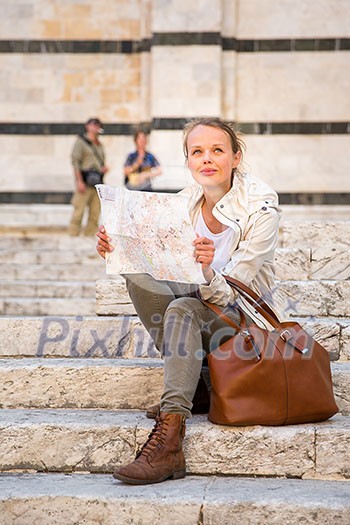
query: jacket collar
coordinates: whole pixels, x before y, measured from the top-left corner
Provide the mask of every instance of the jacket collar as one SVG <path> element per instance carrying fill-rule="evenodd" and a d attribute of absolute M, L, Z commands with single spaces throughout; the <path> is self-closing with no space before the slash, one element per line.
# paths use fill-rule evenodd
<path fill-rule="evenodd" d="M 247 222 L 250 216 L 260 210 L 265 210 L 271 207 L 278 209 L 278 198 L 276 192 L 267 184 L 263 181 L 247 174 L 237 172 L 234 177 L 233 184 L 230 190 L 218 201 L 213 210 L 214 216 L 222 223 L 229 226 L 238 225 L 242 228 Z M 203 190 L 200 185 L 196 184 L 184 189 L 181 193 L 189 198 L 189 208 L 192 221 L 195 225 L 199 212 L 203 202 Z"/>

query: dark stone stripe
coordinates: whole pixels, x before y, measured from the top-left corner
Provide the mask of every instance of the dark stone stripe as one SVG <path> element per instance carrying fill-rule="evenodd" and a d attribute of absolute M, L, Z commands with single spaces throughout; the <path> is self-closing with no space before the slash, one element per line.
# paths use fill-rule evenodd
<path fill-rule="evenodd" d="M 95 54 L 100 53 L 106 54 L 110 53 L 117 54 L 128 54 L 137 53 L 150 50 L 150 40 L 122 40 L 118 41 L 84 40 L 15 40 L 10 41 L 0 40 L 0 53 L 40 53 L 44 54 L 49 53 L 59 54 L 64 53 L 82 54 L 87 53 Z"/>
<path fill-rule="evenodd" d="M 350 134 L 350 122 L 298 122 L 268 123 L 264 123 L 235 123 L 235 128 L 239 131 L 248 135 L 275 135 L 298 134 L 303 135 L 314 134 L 318 135 L 329 134 Z M 0 123 L 0 135 L 74 135 L 84 132 L 84 127 L 82 123 Z M 104 124 L 105 135 L 133 135 L 136 129 L 140 127 L 146 131 L 155 130 L 181 130 L 186 123 L 191 119 L 188 118 L 154 118 L 152 122 L 136 123 L 114 123 Z"/>
<path fill-rule="evenodd" d="M 158 46 L 199 45 L 215 45 L 222 46 L 222 38 L 220 33 L 216 32 L 179 32 L 177 33 L 154 33 L 152 37 L 152 45 Z"/>
<path fill-rule="evenodd" d="M 235 123 L 236 129 L 241 131 L 246 134 L 311 134 L 346 134 L 350 133 L 350 123 L 346 122 L 330 122 L 326 123 L 320 122 L 302 122 L 292 123 L 285 122 L 283 123 Z M 182 129 L 185 123 L 191 119 L 181 118 L 154 118 L 152 122 L 152 129 L 163 130 L 177 130 Z"/>
<path fill-rule="evenodd" d="M 72 192 L 0 192 L 0 204 L 69 204 L 72 196 Z M 350 193 L 279 193 L 279 199 L 281 204 L 306 205 L 314 204 L 331 205 L 350 205 Z M 157 192 L 164 193 L 177 193 L 180 189 L 167 189 L 157 190 Z"/>
<path fill-rule="evenodd" d="M 350 123 L 346 122 L 300 122 L 295 123 L 291 122 L 285 122 L 281 123 L 236 123 L 236 128 L 246 134 L 256 134 L 258 135 L 263 134 L 274 135 L 299 134 L 303 135 L 314 134 L 346 134 L 350 133 Z"/>
<path fill-rule="evenodd" d="M 202 45 L 212 45 L 221 46 L 224 51 L 251 52 L 268 52 L 319 51 L 342 51 L 350 49 L 350 38 L 284 39 L 255 39 L 240 40 L 233 37 L 223 37 L 217 32 L 180 32 L 178 33 L 154 33 L 152 37 L 139 40 L 0 40 L 0 53 L 74 53 L 78 54 L 91 53 L 131 54 L 149 51 L 152 46 L 179 46 Z"/>
<path fill-rule="evenodd" d="M 308 51 L 312 52 L 323 51 L 340 51 L 349 50 L 350 43 L 350 39 L 334 38 L 320 38 L 316 39 L 271 39 L 249 40 L 236 40 L 236 46 L 234 50 L 238 52 L 283 52 Z M 223 50 L 233 50 L 232 46 L 228 47 L 231 43 L 227 42 L 223 38 Z"/>
<path fill-rule="evenodd" d="M 84 125 L 77 123 L 0 123 L 0 134 L 8 135 L 74 135 L 82 133 L 84 130 Z M 138 126 L 138 125 L 126 123 L 114 123 L 104 125 L 105 134 L 112 135 L 133 135 Z"/>

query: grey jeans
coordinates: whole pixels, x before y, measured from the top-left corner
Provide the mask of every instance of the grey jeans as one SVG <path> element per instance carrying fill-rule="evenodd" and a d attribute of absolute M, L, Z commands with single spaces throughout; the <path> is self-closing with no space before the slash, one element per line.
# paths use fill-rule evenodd
<path fill-rule="evenodd" d="M 204 357 L 234 334 L 235 330 L 222 320 L 197 298 L 198 286 L 194 285 L 167 281 L 158 281 L 148 274 L 124 275 L 130 297 L 140 319 L 164 358 L 164 389 L 161 399 L 161 411 L 191 416 L 192 402 L 200 376 Z M 238 311 L 232 307 L 225 308 L 225 314 L 238 324 L 241 320 Z"/>

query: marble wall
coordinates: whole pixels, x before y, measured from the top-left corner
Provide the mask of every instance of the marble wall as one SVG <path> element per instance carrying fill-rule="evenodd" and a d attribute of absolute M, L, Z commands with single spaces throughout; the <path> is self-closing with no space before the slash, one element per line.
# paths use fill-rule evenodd
<path fill-rule="evenodd" d="M 244 167 L 268 181 L 281 193 L 350 192 L 349 128 L 350 113 L 349 34 L 350 1 L 346 0 L 243 0 L 98 0 L 0 0 L 2 19 L 0 30 L 0 149 L 0 183 L 2 192 L 35 191 L 71 191 L 73 187 L 70 153 L 78 124 L 95 115 L 112 126 L 103 139 L 111 169 L 107 182 L 122 185 L 122 166 L 125 156 L 133 148 L 132 133 L 141 122 L 153 129 L 149 145 L 163 165 L 163 175 L 154 183 L 157 189 L 179 189 L 191 181 L 182 156 L 181 125 L 185 119 L 201 115 L 221 116 L 236 123 L 237 129 L 242 129 L 247 146 Z M 32 131 L 31 124 L 48 124 L 48 131 Z M 53 130 L 55 124 L 62 125 L 59 133 Z"/>

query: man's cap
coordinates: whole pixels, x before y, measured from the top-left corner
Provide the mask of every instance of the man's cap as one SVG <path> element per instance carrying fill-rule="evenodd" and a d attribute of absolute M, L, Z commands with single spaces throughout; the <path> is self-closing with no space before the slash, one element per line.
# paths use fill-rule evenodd
<path fill-rule="evenodd" d="M 95 118 L 89 118 L 86 123 L 86 125 L 91 124 L 95 124 L 99 126 L 100 126 L 101 129 L 103 129 L 103 125 L 101 121 L 99 120 L 101 119 Z"/>

